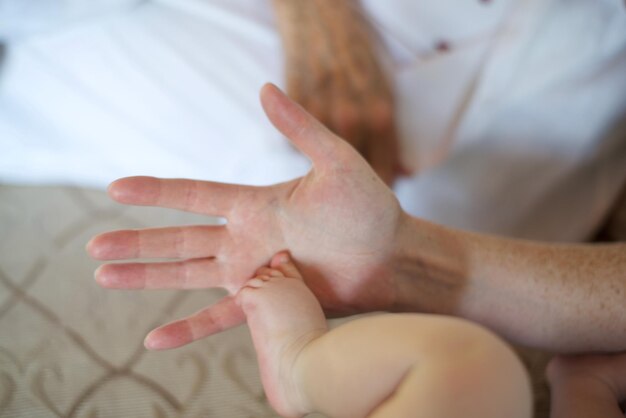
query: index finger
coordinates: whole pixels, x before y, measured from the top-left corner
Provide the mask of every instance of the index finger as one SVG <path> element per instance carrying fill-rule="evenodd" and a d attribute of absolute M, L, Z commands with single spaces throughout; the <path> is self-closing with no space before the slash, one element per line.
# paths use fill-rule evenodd
<path fill-rule="evenodd" d="M 182 179 L 166 179 L 143 176 L 120 178 L 109 185 L 108 192 L 111 198 L 123 204 L 146 206 L 155 206 L 182 210 L 195 213 L 219 216 L 226 216 L 230 211 L 253 193 L 258 192 L 261 188 L 257 187 L 205 181 Z"/>
<path fill-rule="evenodd" d="M 373 100 L 367 109 L 371 115 L 368 121 L 368 128 L 365 135 L 366 158 L 374 170 L 387 185 L 391 187 L 399 171 L 400 164 L 400 153 L 398 143 L 398 139 L 393 111 L 393 106 L 385 100 Z"/>

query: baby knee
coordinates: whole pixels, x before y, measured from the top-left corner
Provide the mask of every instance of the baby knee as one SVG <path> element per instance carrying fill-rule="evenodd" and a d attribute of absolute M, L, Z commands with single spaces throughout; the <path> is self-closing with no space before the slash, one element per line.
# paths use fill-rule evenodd
<path fill-rule="evenodd" d="M 473 398 L 478 399 L 489 394 L 485 399 L 486 404 L 506 409 L 506 405 L 516 405 L 516 407 L 508 412 L 506 416 L 525 417 L 531 416 L 531 404 L 532 394 L 529 376 L 522 362 L 512 348 L 503 340 L 489 330 L 479 325 L 466 321 L 460 320 L 451 326 L 449 331 L 457 334 L 448 341 L 447 353 L 441 360 L 442 375 L 446 376 L 447 388 L 453 392 L 472 394 Z M 499 416 L 494 408 L 494 414 L 486 414 L 483 416 Z M 499 400 L 490 404 L 488 398 Z"/>
<path fill-rule="evenodd" d="M 468 364 L 478 366 L 483 365 L 489 368 L 506 367 L 510 369 L 515 367 L 521 371 L 525 370 L 521 361 L 512 348 L 505 341 L 490 330 L 478 324 L 466 320 L 456 319 L 454 321 L 446 331 L 449 335 L 446 348 L 460 362 L 468 362 Z"/>

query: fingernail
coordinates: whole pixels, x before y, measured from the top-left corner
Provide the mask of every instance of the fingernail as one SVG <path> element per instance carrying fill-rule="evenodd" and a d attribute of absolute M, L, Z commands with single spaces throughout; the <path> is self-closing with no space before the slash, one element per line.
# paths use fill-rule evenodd
<path fill-rule="evenodd" d="M 150 334 L 148 334 L 144 340 L 144 347 L 149 350 L 156 350 L 157 347 L 150 337 Z"/>
<path fill-rule="evenodd" d="M 158 333 L 155 333 L 155 330 L 150 331 L 144 340 L 144 347 L 149 350 L 158 350 L 162 349 L 158 336 Z M 157 334 L 156 338 L 155 334 Z"/>
<path fill-rule="evenodd" d="M 91 253 L 90 249 L 93 241 L 93 238 L 91 238 L 85 245 L 85 250 L 88 254 L 92 254 Z"/>
<path fill-rule="evenodd" d="M 102 268 L 103 270 L 104 265 L 101 265 L 97 267 L 94 272 L 94 279 L 98 284 L 103 285 L 105 284 L 105 280 L 100 276 L 101 272 Z"/>

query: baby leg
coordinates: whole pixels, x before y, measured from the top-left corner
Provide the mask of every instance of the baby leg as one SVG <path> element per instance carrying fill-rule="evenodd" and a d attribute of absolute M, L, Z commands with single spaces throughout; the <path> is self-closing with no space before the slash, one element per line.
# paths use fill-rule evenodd
<path fill-rule="evenodd" d="M 441 316 L 410 314 L 393 315 L 389 314 L 362 318 L 339 327 L 311 342 L 300 355 L 294 369 L 311 408 L 333 417 L 361 417 L 382 418 L 427 417 L 531 418 L 531 392 L 528 378 L 523 366 L 512 350 L 491 333 L 469 322 Z"/>
<path fill-rule="evenodd" d="M 531 415 L 530 388 L 523 366 L 508 347 L 488 331 L 462 320 L 430 315 L 381 315 L 359 319 L 327 332 L 321 308 L 290 260 L 281 265 L 279 254 L 272 262 L 272 268 L 261 269 L 257 278 L 251 280 L 237 297 L 247 316 L 258 357 L 264 386 L 272 404 L 282 416 L 297 417 L 310 412 L 321 412 L 334 418 L 351 417 L 399 418 L 406 417 L 500 417 L 527 418 Z"/>
<path fill-rule="evenodd" d="M 305 405 L 301 391 L 301 386 L 294 375 L 293 366 L 302 349 L 312 340 L 326 332 L 327 328 L 325 316 L 316 298 L 304 283 L 302 277 L 286 253 L 280 253 L 273 258 L 271 264 L 273 268 L 264 267 L 258 270 L 256 277 L 247 282 L 237 295 L 237 301 L 245 312 L 257 354 L 263 386 L 269 401 L 279 414 L 286 417 L 298 417 L 310 412 Z"/>

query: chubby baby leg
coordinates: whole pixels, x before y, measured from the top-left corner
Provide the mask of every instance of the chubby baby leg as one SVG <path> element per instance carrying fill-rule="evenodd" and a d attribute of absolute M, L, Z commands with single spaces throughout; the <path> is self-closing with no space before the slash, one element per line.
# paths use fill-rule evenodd
<path fill-rule="evenodd" d="M 247 282 L 237 295 L 237 301 L 245 312 L 258 358 L 262 382 L 269 401 L 273 407 L 282 417 L 298 417 L 310 412 L 301 389 L 299 378 L 294 372 L 294 365 L 301 351 L 313 340 L 327 331 L 327 326 L 324 314 L 316 298 L 304 283 L 302 277 L 286 253 L 279 253 L 271 260 L 271 268 L 263 267 L 258 270 L 256 277 Z"/>
<path fill-rule="evenodd" d="M 372 316 L 352 321 L 327 333 L 323 313 L 313 294 L 309 291 L 295 267 L 283 253 L 272 259 L 272 268 L 263 268 L 238 295 L 238 299 L 247 316 L 259 361 L 263 383 L 270 402 L 282 416 L 297 417 L 310 412 L 321 412 L 333 418 L 352 417 L 495 417 L 527 418 L 531 416 L 531 399 L 529 382 L 523 367 L 513 352 L 501 340 L 482 328 L 466 321 L 441 316 L 410 314 L 391 314 Z"/>
<path fill-rule="evenodd" d="M 313 409 L 332 417 L 368 417 L 375 418 L 430 417 L 531 418 L 531 388 L 525 369 L 513 351 L 491 332 L 466 321 L 440 316 L 412 314 L 388 314 L 362 318 L 340 326 L 312 342 L 303 350 L 296 365 L 296 374 L 301 378 L 302 390 Z"/>

